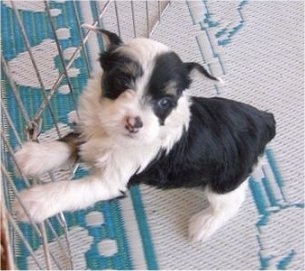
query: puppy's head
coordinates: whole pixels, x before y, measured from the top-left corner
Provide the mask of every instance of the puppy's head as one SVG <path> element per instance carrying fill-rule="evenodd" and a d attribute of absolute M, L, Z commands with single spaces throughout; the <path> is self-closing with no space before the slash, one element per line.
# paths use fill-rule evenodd
<path fill-rule="evenodd" d="M 100 30 L 108 40 L 108 45 L 106 51 L 100 55 L 100 61 L 103 71 L 101 83 L 102 87 L 101 99 L 103 111 L 103 125 L 105 130 L 112 136 L 119 136 L 138 144 L 149 143 L 157 139 L 165 138 L 170 131 L 174 131 L 188 124 L 189 118 L 189 103 L 187 99 L 183 94 L 184 90 L 188 89 L 192 81 L 190 75 L 193 70 L 197 70 L 212 80 L 218 79 L 208 74 L 203 67 L 197 63 L 184 63 L 177 54 L 164 45 L 151 39 L 139 38 L 135 38 L 125 43 L 115 34 L 104 30 Z"/>

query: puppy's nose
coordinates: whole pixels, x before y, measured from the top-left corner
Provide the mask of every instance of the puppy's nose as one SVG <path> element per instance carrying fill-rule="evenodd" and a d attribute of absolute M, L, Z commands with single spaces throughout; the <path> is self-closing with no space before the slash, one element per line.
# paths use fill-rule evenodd
<path fill-rule="evenodd" d="M 126 119 L 126 123 L 125 127 L 129 132 L 133 133 L 137 133 L 142 126 L 143 128 L 143 123 L 140 117 L 138 116 L 136 117 L 129 117 Z"/>
<path fill-rule="evenodd" d="M 143 123 L 140 117 L 139 118 L 138 116 L 134 118 L 134 128 L 139 128 L 143 127 Z"/>

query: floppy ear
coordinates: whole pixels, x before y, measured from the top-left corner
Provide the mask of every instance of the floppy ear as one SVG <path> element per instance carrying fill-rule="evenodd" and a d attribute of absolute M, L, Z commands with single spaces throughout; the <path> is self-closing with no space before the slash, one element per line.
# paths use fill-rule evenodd
<path fill-rule="evenodd" d="M 202 74 L 206 77 L 210 79 L 215 81 L 222 82 L 222 80 L 221 78 L 212 76 L 203 66 L 198 63 L 194 62 L 186 62 L 188 63 L 184 63 L 184 64 L 186 68 L 189 73 L 189 74 L 194 70 L 196 70 Z"/>
<path fill-rule="evenodd" d="M 112 32 L 105 30 L 101 29 L 97 30 L 102 33 L 104 38 L 106 39 L 106 47 L 107 51 L 110 47 L 114 46 L 118 46 L 122 44 L 123 44 L 123 42 L 120 37 L 116 34 Z"/>
<path fill-rule="evenodd" d="M 82 27 L 91 30 L 100 34 L 102 34 L 103 40 L 104 40 L 105 50 L 104 52 L 100 54 L 99 60 L 100 64 L 104 71 L 109 69 L 111 67 L 112 63 L 110 59 L 109 58 L 110 55 L 109 50 L 111 50 L 111 48 L 115 48 L 121 45 L 123 42 L 119 36 L 112 32 L 87 24 L 83 24 Z"/>
<path fill-rule="evenodd" d="M 123 44 L 123 42 L 120 37 L 116 34 L 112 32 L 87 24 L 83 24 L 82 27 L 83 27 L 96 32 L 99 33 L 101 33 L 104 39 L 105 43 L 105 48 L 107 51 L 110 47 L 117 46 Z"/>

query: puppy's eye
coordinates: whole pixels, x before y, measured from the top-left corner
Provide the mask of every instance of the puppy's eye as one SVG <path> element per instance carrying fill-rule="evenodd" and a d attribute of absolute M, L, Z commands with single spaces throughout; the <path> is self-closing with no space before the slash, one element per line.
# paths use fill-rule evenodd
<path fill-rule="evenodd" d="M 161 109 L 165 110 L 171 107 L 172 106 L 172 102 L 170 98 L 169 97 L 165 97 L 161 99 L 157 102 L 158 107 Z"/>

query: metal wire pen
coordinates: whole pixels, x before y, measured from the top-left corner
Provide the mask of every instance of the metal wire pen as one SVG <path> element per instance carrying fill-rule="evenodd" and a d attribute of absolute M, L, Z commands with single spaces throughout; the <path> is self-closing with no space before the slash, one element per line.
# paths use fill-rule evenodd
<path fill-rule="evenodd" d="M 170 1 L 154 1 L 150 2 L 133 1 L 124 4 L 125 1 L 110 0 L 106 1 L 93 1 L 98 13 L 91 22 L 85 22 L 80 10 L 80 2 L 72 1 L 71 7 L 79 40 L 77 45 L 68 60 L 64 55 L 60 39 L 56 30 L 56 25 L 50 2 L 45 0 L 38 3 L 44 7 L 44 12 L 48 21 L 47 27 L 58 52 L 58 62 L 61 66 L 58 71 L 58 75 L 48 88 L 46 87 L 40 66 L 32 49 L 31 38 L 32 33 L 25 24 L 24 18 L 15 1 L 11 1 L 12 15 L 16 24 L 17 34 L 22 42 L 33 68 L 33 72 L 40 90 L 40 95 L 36 102 L 35 112 L 29 112 L 26 102 L 31 102 L 31 100 L 25 101 L 22 97 L 20 87 L 14 79 L 14 75 L 10 68 L 10 59 L 5 57 L 5 52 L 1 52 L 2 76 L 5 82 L 5 88 L 1 89 L 1 120 L 2 126 L 0 130 L 1 140 L 1 188 L 3 192 L 4 198 L 1 202 L 8 226 L 10 243 L 8 245 L 13 254 L 12 258 L 17 266 L 19 250 L 15 248 L 15 242 L 20 242 L 26 250 L 33 264 L 33 268 L 42 270 L 47 269 L 74 269 L 73 253 L 70 242 L 69 230 L 63 214 L 59 214 L 51 220 L 47 220 L 40 224 L 36 224 L 31 220 L 28 226 L 39 240 L 43 251 L 43 256 L 38 256 L 22 226 L 15 218 L 12 207 L 14 200 L 20 201 L 21 206 L 23 201 L 18 197 L 18 192 L 21 188 L 30 186 L 34 184 L 33 180 L 28 179 L 23 175 L 14 158 L 14 151 L 26 140 L 39 141 L 39 135 L 43 126 L 43 119 L 46 114 L 50 116 L 51 124 L 54 129 L 56 138 L 63 136 L 63 132 L 60 128 L 58 110 L 54 104 L 54 99 L 58 93 L 59 86 L 65 82 L 72 107 L 77 112 L 77 94 L 73 86 L 69 71 L 80 57 L 83 62 L 85 77 L 89 77 L 93 66 L 89 43 L 89 39 L 94 35 L 93 31 L 81 28 L 83 23 L 89 23 L 93 26 L 103 26 L 103 20 L 108 14 L 112 14 L 117 33 L 122 36 L 127 30 L 129 37 L 143 36 L 150 37 L 155 30 L 166 10 L 170 6 Z M 122 5 L 130 9 L 130 24 L 127 29 L 124 23 L 123 13 L 121 9 Z M 6 99 L 9 94 L 14 100 L 16 107 L 13 111 Z M 56 177 L 51 171 L 47 177 L 48 181 L 55 181 Z M 63 261 L 57 257 L 58 250 L 65 260 Z M 61 228 L 59 232 L 55 227 L 54 223 Z M 75 174 L 75 170 L 71 169 L 71 175 Z M 51 238 L 54 246 L 50 246 Z M 146 32 L 140 31 L 141 26 Z"/>

